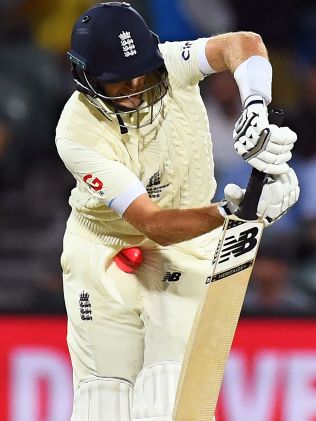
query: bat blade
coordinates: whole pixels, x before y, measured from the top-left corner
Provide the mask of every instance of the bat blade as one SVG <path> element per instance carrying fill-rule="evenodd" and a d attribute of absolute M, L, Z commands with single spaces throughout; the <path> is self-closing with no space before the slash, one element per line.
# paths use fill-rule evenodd
<path fill-rule="evenodd" d="M 254 263 L 258 249 L 264 224 L 257 221 L 257 207 L 262 190 L 265 175 L 253 168 L 243 200 L 236 214 L 226 218 L 213 262 L 213 273 L 207 280 L 203 299 L 199 305 L 188 342 L 178 385 L 173 417 L 174 421 L 212 421 L 218 398 L 227 361 Z M 269 112 L 270 124 L 282 125 L 284 114 L 280 108 Z M 267 136 L 264 129 L 262 135 Z"/>
<path fill-rule="evenodd" d="M 225 220 L 213 262 L 213 273 L 207 278 L 204 296 L 196 313 L 183 362 L 178 387 L 173 416 L 173 421 L 212 421 L 214 414 L 223 378 L 224 372 L 246 292 L 262 234 L 263 223 L 244 221 L 233 215 Z"/>

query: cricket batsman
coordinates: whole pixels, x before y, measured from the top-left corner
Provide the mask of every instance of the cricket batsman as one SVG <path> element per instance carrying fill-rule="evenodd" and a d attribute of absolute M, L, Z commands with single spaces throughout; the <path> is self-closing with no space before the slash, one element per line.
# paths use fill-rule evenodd
<path fill-rule="evenodd" d="M 210 131 L 206 112 L 199 92 L 199 83 L 204 77 L 227 70 L 233 74 L 238 85 L 244 110 L 235 127 L 233 138 L 236 151 L 249 165 L 267 174 L 257 210 L 257 217 L 268 225 L 283 215 L 298 200 L 299 188 L 295 173 L 288 164 L 297 135 L 288 128 L 269 124 L 267 106 L 271 101 L 272 70 L 264 43 L 258 34 L 247 32 L 229 33 L 191 41 L 159 43 L 157 35 L 152 32 L 137 11 L 126 2 L 106 2 L 97 4 L 82 14 L 74 25 L 69 56 L 76 89 L 64 107 L 56 131 L 56 146 L 61 159 L 76 181 L 69 200 L 71 211 L 67 224 L 61 261 L 63 270 L 64 292 L 68 321 L 67 339 L 73 369 L 74 395 L 72 421 L 171 421 L 175 395 L 185 347 L 199 299 L 202 293 L 225 215 L 236 212 L 244 194 L 242 187 L 231 185 L 226 186 L 223 203 L 211 203 L 216 187 Z"/>

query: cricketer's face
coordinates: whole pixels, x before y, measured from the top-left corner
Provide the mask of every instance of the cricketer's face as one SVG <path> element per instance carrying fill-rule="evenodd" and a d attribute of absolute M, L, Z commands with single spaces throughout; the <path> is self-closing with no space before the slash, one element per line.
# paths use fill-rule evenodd
<path fill-rule="evenodd" d="M 143 93 L 145 86 L 146 75 L 144 75 L 133 79 L 125 81 L 113 83 L 103 83 L 102 87 L 106 95 L 111 98 L 112 102 L 120 109 L 137 109 L 143 101 Z"/>

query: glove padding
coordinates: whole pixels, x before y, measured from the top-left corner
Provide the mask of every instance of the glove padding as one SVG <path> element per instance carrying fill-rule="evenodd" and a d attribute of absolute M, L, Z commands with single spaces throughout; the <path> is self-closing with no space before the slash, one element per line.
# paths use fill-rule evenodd
<path fill-rule="evenodd" d="M 270 174 L 277 175 L 287 173 L 289 169 L 287 162 L 291 159 L 291 151 L 298 136 L 287 127 L 279 127 L 273 124 L 269 124 L 267 109 L 263 102 L 249 105 L 243 112 L 236 124 L 233 134 L 234 145 L 235 149 L 239 155 L 252 166 L 258 170 Z"/>
<path fill-rule="evenodd" d="M 286 213 L 288 209 L 296 203 L 299 197 L 300 190 L 297 177 L 293 169 L 289 167 L 289 171 L 285 174 L 273 176 L 266 175 L 262 191 L 257 208 L 257 212 L 258 220 L 262 221 L 265 226 L 270 225 L 280 218 Z M 241 203 L 245 193 L 245 190 L 234 184 L 227 184 L 224 191 L 225 200 L 219 204 L 219 210 L 222 215 L 225 216 L 236 213 Z"/>

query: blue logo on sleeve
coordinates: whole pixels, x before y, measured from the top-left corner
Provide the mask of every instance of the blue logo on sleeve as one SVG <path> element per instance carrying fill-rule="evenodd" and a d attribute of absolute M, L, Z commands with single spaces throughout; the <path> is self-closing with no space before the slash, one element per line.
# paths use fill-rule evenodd
<path fill-rule="evenodd" d="M 192 45 L 192 42 L 187 41 L 182 48 L 182 57 L 185 61 L 189 60 L 190 56 L 190 49 Z"/>

